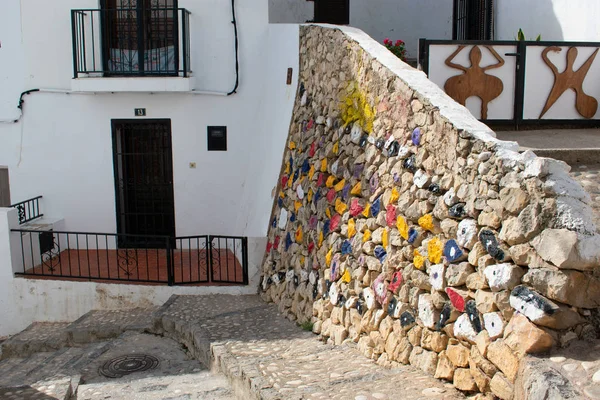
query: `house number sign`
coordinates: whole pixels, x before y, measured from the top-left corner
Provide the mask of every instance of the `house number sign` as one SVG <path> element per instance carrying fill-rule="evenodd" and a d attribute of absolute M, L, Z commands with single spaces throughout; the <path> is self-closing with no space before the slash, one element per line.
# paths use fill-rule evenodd
<path fill-rule="evenodd" d="M 135 116 L 137 117 L 141 117 L 146 116 L 146 109 L 144 108 L 135 108 L 134 111 Z"/>

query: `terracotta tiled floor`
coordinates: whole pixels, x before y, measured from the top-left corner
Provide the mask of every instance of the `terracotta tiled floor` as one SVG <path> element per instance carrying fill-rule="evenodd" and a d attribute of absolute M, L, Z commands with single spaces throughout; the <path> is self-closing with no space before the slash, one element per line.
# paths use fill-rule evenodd
<path fill-rule="evenodd" d="M 165 249 L 122 249 L 118 250 L 65 250 L 51 259 L 26 271 L 26 277 L 40 279 L 76 280 L 118 283 L 141 283 L 145 284 L 154 283 L 159 284 L 168 282 L 167 267 L 167 254 Z M 180 284 L 205 285 L 209 284 L 209 265 L 206 250 L 173 250 L 174 284 Z M 230 249 L 213 249 L 213 268 L 212 281 L 218 282 L 209 285 L 222 284 L 218 281 L 228 281 L 224 284 L 243 284 L 242 266 Z"/>

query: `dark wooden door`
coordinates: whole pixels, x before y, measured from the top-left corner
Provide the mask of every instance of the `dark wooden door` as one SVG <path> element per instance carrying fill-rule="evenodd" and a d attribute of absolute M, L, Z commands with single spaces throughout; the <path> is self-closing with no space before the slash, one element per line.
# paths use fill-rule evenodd
<path fill-rule="evenodd" d="M 165 238 L 152 239 L 136 237 L 136 235 L 150 235 L 175 236 L 171 125 L 170 120 L 112 120 L 113 145 L 118 233 L 127 235 L 119 238 L 119 247 L 164 247 L 166 243 Z"/>
<path fill-rule="evenodd" d="M 314 0 L 314 21 L 318 23 L 325 23 L 343 25 L 349 24 L 350 9 L 349 4 L 349 0 Z"/>

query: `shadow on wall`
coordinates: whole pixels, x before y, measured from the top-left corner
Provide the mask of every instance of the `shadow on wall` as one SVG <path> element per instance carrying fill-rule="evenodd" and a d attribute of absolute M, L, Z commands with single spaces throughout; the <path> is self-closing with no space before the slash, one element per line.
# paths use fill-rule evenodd
<path fill-rule="evenodd" d="M 519 29 L 522 29 L 527 40 L 534 40 L 540 34 L 543 41 L 559 41 L 564 40 L 563 29 L 556 13 L 560 8 L 555 4 L 563 1 L 547 0 L 543 1 L 535 0 L 503 0 L 505 1 L 495 3 L 495 40 L 516 40 Z"/>

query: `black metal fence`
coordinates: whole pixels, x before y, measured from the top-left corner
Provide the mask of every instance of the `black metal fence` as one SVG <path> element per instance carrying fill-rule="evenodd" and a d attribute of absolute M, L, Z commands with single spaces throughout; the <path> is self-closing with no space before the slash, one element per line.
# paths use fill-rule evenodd
<path fill-rule="evenodd" d="M 453 40 L 492 40 L 494 25 L 493 0 L 454 0 L 453 13 Z"/>
<path fill-rule="evenodd" d="M 44 196 L 39 196 L 11 205 L 11 207 L 17 209 L 18 216 L 18 220 L 21 225 L 41 217 L 44 215 L 41 211 L 40 204 L 40 200 Z"/>
<path fill-rule="evenodd" d="M 211 283 L 248 285 L 248 260 L 247 237 L 214 236 L 207 235 L 180 237 L 143 235 L 136 235 L 134 242 L 138 244 L 147 243 L 146 248 L 119 248 L 118 242 L 130 241 L 132 235 L 101 233 L 15 229 L 20 235 L 22 270 L 15 275 L 38 277 L 46 277 L 93 281 L 120 281 L 138 283 L 180 285 Z"/>
<path fill-rule="evenodd" d="M 188 76 L 190 72 L 190 12 L 182 8 L 120 8 L 116 9 L 85 9 L 71 10 L 73 54 L 74 77 L 89 76 Z"/>

